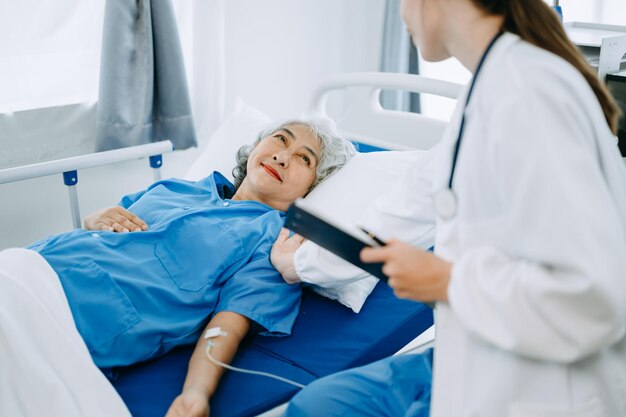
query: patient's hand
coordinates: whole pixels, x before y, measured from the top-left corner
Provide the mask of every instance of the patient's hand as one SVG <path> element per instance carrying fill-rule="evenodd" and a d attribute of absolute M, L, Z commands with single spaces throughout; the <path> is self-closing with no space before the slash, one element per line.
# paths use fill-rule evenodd
<path fill-rule="evenodd" d="M 165 417 L 207 417 L 209 413 L 208 399 L 206 395 L 200 392 L 192 390 L 187 390 L 178 396 L 171 405 Z"/>
<path fill-rule="evenodd" d="M 289 230 L 283 228 L 272 248 L 270 258 L 273 265 L 281 274 L 283 278 L 287 283 L 292 284 L 300 282 L 300 278 L 297 276 L 293 259 L 295 252 L 303 243 L 305 239 L 299 235 L 295 234 L 289 238 Z"/>
<path fill-rule="evenodd" d="M 118 232 L 140 231 L 144 231 L 148 229 L 147 224 L 133 213 L 119 206 L 112 207 L 99 210 L 87 216 L 84 221 L 84 230 L 104 230 Z"/>

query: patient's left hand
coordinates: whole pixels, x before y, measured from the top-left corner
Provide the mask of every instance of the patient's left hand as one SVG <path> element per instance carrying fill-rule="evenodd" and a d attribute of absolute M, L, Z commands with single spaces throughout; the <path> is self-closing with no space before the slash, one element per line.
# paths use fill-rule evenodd
<path fill-rule="evenodd" d="M 295 234 L 289 238 L 289 230 L 284 228 L 283 228 L 272 248 L 270 258 L 273 265 L 281 274 L 283 278 L 287 283 L 292 284 L 297 283 L 301 281 L 296 272 L 293 258 L 297 249 L 304 243 L 305 239 L 299 235 Z"/>
<path fill-rule="evenodd" d="M 206 395 L 198 391 L 186 390 L 177 397 L 176 398 L 171 405 L 165 417 L 209 417 L 209 410 L 208 399 Z"/>

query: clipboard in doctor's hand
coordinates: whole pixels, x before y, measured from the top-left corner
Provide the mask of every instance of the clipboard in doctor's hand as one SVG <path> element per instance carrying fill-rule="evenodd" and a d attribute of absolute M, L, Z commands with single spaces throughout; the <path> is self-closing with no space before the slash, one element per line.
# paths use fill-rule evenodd
<path fill-rule="evenodd" d="M 352 230 L 351 228 L 338 225 L 306 205 L 306 200 L 298 199 L 289 208 L 286 213 L 285 227 L 326 249 L 368 273 L 386 282 L 388 278 L 382 271 L 383 263 L 365 263 L 361 261 L 359 256 L 362 249 L 366 247 L 380 247 L 375 239 L 356 227 Z"/>

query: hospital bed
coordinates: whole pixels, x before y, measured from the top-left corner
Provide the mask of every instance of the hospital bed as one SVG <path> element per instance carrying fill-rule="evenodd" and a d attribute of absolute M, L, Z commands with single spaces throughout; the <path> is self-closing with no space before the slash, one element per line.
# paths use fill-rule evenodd
<path fill-rule="evenodd" d="M 300 312 L 290 337 L 276 338 L 253 335 L 243 341 L 232 363 L 236 367 L 273 373 L 305 385 L 328 374 L 369 363 L 390 355 L 422 348 L 432 342 L 434 335 L 432 310 L 424 304 L 397 299 L 386 284 L 380 282 L 372 292 L 360 313 L 356 314 L 338 303 L 305 288 Z M 379 97 L 382 90 L 400 90 L 446 97 L 454 99 L 460 91 L 460 85 L 411 75 L 370 73 L 337 75 L 323 83 L 313 95 L 311 109 L 328 114 L 328 102 L 334 98 L 344 102 L 339 115 L 330 114 L 344 133 L 358 143 L 361 151 L 427 149 L 439 141 L 447 122 L 416 114 L 381 109 Z M 185 345 L 158 359 L 128 367 L 114 369 L 110 379 L 135 417 L 163 416 L 174 398 L 180 393 L 193 347 Z M 299 390 L 295 387 L 272 379 L 228 371 L 225 374 L 211 403 L 211 415 L 222 417 L 280 415 L 285 403 Z"/>
<path fill-rule="evenodd" d="M 336 302 L 305 289 L 300 313 L 290 337 L 276 338 L 256 335 L 245 340 L 233 361 L 234 366 L 277 374 L 303 384 L 307 384 L 320 377 L 342 370 L 366 364 L 396 353 L 422 348 L 432 342 L 434 335 L 432 310 L 423 304 L 397 299 L 386 284 L 379 282 L 358 315 Z M 412 75 L 367 73 L 338 75 L 324 82 L 313 95 L 311 109 L 325 114 L 333 99 L 345 101 L 345 109 L 340 115 L 331 115 L 344 133 L 360 144 L 360 150 L 399 149 L 428 149 L 438 141 L 446 126 L 446 122 L 421 115 L 381 109 L 379 98 L 381 90 L 400 90 L 455 98 L 461 89 L 459 85 Z M 193 347 L 184 347 L 154 361 L 121 370 L 113 382 L 135 417 L 162 416 L 172 400 L 180 391 Z M 297 392 L 298 388 L 270 379 L 227 371 L 211 403 L 212 415 L 223 417 L 233 416 L 280 415 L 285 403 Z"/>

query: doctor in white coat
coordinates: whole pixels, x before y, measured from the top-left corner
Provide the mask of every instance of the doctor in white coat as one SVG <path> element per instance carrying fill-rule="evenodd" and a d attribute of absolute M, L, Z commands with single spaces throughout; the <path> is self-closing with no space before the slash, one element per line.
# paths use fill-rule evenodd
<path fill-rule="evenodd" d="M 440 61 L 454 56 L 474 74 L 443 142 L 441 169 L 433 179 L 433 198 L 437 214 L 435 256 L 399 241 L 391 241 L 386 247 L 363 251 L 363 261 L 383 261 L 391 285 L 399 297 L 436 303 L 436 342 L 430 415 L 440 417 L 519 417 L 526 416 L 611 417 L 626 416 L 626 168 L 616 145 L 615 135 L 619 112 L 609 93 L 568 39 L 555 14 L 542 0 L 403 0 L 403 17 L 415 43 L 427 61 Z M 424 408 L 414 406 L 424 388 L 406 381 L 418 368 L 398 370 L 398 358 L 316 381 L 295 397 L 286 415 L 424 415 Z"/>

